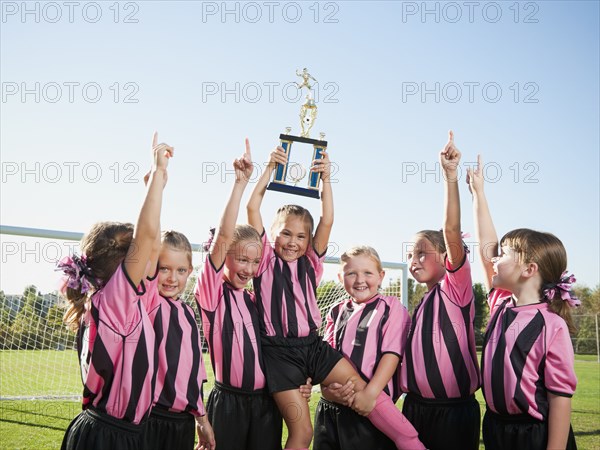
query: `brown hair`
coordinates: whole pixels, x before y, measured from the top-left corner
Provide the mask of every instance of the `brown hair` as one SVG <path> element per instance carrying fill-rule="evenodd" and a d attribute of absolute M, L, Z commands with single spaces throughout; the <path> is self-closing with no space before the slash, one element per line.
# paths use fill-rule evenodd
<path fill-rule="evenodd" d="M 501 240 L 501 246 L 508 246 L 517 254 L 520 263 L 536 263 L 542 280 L 540 291 L 540 297 L 545 297 L 544 288 L 560 283 L 561 276 L 567 267 L 567 255 L 563 243 L 553 234 L 523 228 L 513 230 L 504 235 Z M 571 316 L 570 305 L 561 299 L 558 289 L 553 298 L 547 298 L 551 310 L 561 316 L 567 324 L 570 332 L 575 334 L 576 330 Z"/>
<path fill-rule="evenodd" d="M 421 230 L 415 234 L 415 241 L 420 238 L 424 238 L 431 242 L 435 249 L 441 254 L 446 253 L 446 248 L 444 236 L 442 230 Z"/>
<path fill-rule="evenodd" d="M 161 240 L 162 246 L 167 246 L 173 249 L 185 252 L 189 262 L 190 267 L 192 267 L 192 247 L 189 241 L 185 235 L 179 232 L 171 230 L 162 232 Z"/>
<path fill-rule="evenodd" d="M 345 263 L 349 261 L 353 257 L 363 255 L 367 256 L 372 259 L 376 263 L 378 273 L 383 271 L 381 260 L 376 250 L 369 246 L 363 245 L 353 247 L 347 250 L 341 255 L 340 260 Z"/>
<path fill-rule="evenodd" d="M 100 222 L 93 225 L 89 232 L 82 239 L 80 245 L 82 253 L 86 258 L 86 264 L 91 274 L 87 279 L 97 289 L 103 287 L 110 279 L 126 256 L 133 238 L 134 225 L 130 223 L 108 222 Z M 69 306 L 63 317 L 64 322 L 73 330 L 77 330 L 91 292 L 82 293 L 81 288 L 75 289 L 66 287 L 66 296 Z"/>
<path fill-rule="evenodd" d="M 312 241 L 314 226 L 314 221 L 312 216 L 308 210 L 298 205 L 285 205 L 277 210 L 275 218 L 271 227 L 271 233 L 280 225 L 285 221 L 288 216 L 293 215 L 301 218 L 308 230 L 310 244 L 312 245 Z"/>

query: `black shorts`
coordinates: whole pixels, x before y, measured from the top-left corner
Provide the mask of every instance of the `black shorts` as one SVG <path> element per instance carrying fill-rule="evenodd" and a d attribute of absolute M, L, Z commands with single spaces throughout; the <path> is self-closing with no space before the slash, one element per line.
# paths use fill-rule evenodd
<path fill-rule="evenodd" d="M 142 441 L 144 450 L 161 450 L 165 449 L 182 450 L 193 450 L 195 445 L 195 418 L 191 413 L 185 412 L 172 412 L 155 406 L 152 410 L 144 431 Z"/>
<path fill-rule="evenodd" d="M 312 385 L 320 384 L 329 374 L 343 356 L 324 341 L 316 334 L 312 334 L 306 337 L 298 338 L 287 338 L 267 336 L 262 336 L 261 341 L 265 371 L 269 392 L 273 393 L 295 389 L 304 384 L 308 377 L 312 377 Z"/>
<path fill-rule="evenodd" d="M 489 410 L 487 410 L 484 416 L 482 428 L 483 438 L 486 450 L 522 449 L 535 450 L 545 450 L 547 446 L 548 434 L 548 423 L 538 420 L 527 414 L 506 416 L 497 414 Z M 566 450 L 576 450 L 577 448 L 572 428 L 570 427 Z"/>
<path fill-rule="evenodd" d="M 449 399 L 443 400 L 427 399 L 408 393 L 403 404 L 403 413 L 419 434 L 419 438 L 426 448 L 433 450 L 459 449 L 464 450 L 478 450 L 480 433 L 480 407 L 474 395 L 461 399 Z"/>
<path fill-rule="evenodd" d="M 215 440 L 219 449 L 272 450 L 281 450 L 282 430 L 282 417 L 273 399 L 266 391 L 249 393 L 232 387 L 225 386 L 217 382 L 209 395 L 207 405 L 207 415 L 215 434 Z"/>
<path fill-rule="evenodd" d="M 135 424 L 121 420 L 91 408 L 88 408 L 80 413 L 70 424 L 67 429 L 61 446 L 61 450 L 103 450 L 107 449 L 114 450 L 137 450 L 142 448 L 142 434 L 146 424 Z"/>
<path fill-rule="evenodd" d="M 347 407 L 333 403 L 321 397 L 316 409 L 314 421 L 314 433 L 313 450 L 361 450 L 365 449 L 374 450 L 396 450 L 395 444 L 380 431 L 366 418 Z"/>

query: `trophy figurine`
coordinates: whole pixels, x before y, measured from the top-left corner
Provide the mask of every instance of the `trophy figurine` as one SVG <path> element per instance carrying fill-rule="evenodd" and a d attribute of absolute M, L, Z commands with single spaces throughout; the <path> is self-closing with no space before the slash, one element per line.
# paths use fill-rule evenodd
<path fill-rule="evenodd" d="M 322 158 L 322 152 L 326 150 L 327 146 L 325 139 L 325 133 L 320 132 L 320 139 L 311 139 L 309 135 L 317 116 L 317 107 L 313 97 L 311 80 L 316 81 L 308 72 L 305 67 L 302 72 L 296 70 L 296 75 L 302 78 L 302 83 L 295 83 L 301 91 L 304 87 L 308 91 L 300 111 L 300 136 L 291 135 L 292 127 L 286 127 L 285 132 L 279 136 L 281 146 L 284 150 L 287 160 L 287 164 L 278 164 L 274 173 L 272 182 L 268 185 L 266 189 L 319 199 L 320 173 L 310 170 L 306 187 L 297 186 L 299 182 L 306 177 L 307 172 L 302 164 L 290 159 L 293 142 L 312 145 L 312 158 L 309 162 L 309 168 L 313 160 Z M 288 184 L 289 179 L 293 184 Z"/>

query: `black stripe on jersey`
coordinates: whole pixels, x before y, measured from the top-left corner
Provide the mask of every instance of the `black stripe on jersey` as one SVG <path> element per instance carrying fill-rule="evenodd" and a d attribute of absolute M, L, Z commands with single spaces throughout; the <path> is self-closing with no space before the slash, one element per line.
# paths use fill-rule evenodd
<path fill-rule="evenodd" d="M 461 308 L 464 326 L 466 327 L 467 333 L 466 335 L 469 342 L 475 342 L 474 329 L 474 317 L 473 319 L 473 323 L 471 323 L 470 313 L 472 308 L 474 308 L 474 303 L 471 301 L 468 307 Z M 477 352 L 475 346 L 468 345 L 470 357 L 474 367 L 477 367 L 478 363 L 478 359 Z M 481 375 L 480 371 L 477 371 L 477 387 L 481 386 Z"/>
<path fill-rule="evenodd" d="M 342 306 L 341 304 L 337 309 L 336 319 L 335 340 L 335 347 L 337 351 L 342 352 L 342 343 L 344 339 L 345 334 L 347 325 L 353 311 L 352 304 L 350 303 L 345 307 L 338 322 L 337 317 L 339 315 L 339 311 Z"/>
<path fill-rule="evenodd" d="M 412 352 L 412 342 L 414 335 L 416 327 L 416 319 L 420 309 L 423 305 L 423 301 L 418 304 L 413 313 L 411 321 L 411 325 L 407 341 L 405 352 L 405 363 L 407 367 L 407 387 L 409 391 L 416 394 L 421 395 L 421 393 L 415 378 L 413 357 Z"/>
<path fill-rule="evenodd" d="M 468 370 L 464 359 L 462 355 L 459 343 L 459 339 L 454 328 L 454 324 L 451 322 L 444 303 L 441 297 L 442 293 L 440 290 L 439 305 L 439 309 L 438 314 L 442 336 L 449 356 L 460 393 L 463 398 L 469 396 L 470 386 L 470 379 Z M 464 320 L 464 310 L 470 311 L 471 303 L 460 308 Z M 467 330 L 469 329 L 467 321 L 461 325 Z"/>
<path fill-rule="evenodd" d="M 435 329 L 434 331 L 433 317 L 434 299 L 437 293 L 439 304 L 443 303 L 440 295 L 439 285 L 437 285 L 430 296 L 424 303 L 422 334 L 421 337 L 423 350 L 424 366 L 428 368 L 426 372 L 427 378 L 434 398 L 441 399 L 447 399 L 447 394 L 442 379 L 438 364 L 437 358 L 435 352 L 433 340 Z"/>
<path fill-rule="evenodd" d="M 222 369 L 223 383 L 231 386 L 231 363 L 232 357 L 231 353 L 233 345 L 234 331 L 235 333 L 233 319 L 231 313 L 233 295 L 229 286 L 225 284 L 223 286 L 223 296 L 225 308 L 224 313 L 221 333 L 222 347 Z"/>
<path fill-rule="evenodd" d="M 527 413 L 529 408 L 526 398 L 520 385 L 524 367 L 529 353 L 534 344 L 538 339 L 543 331 L 545 323 L 542 314 L 538 311 L 532 320 L 526 326 L 516 339 L 514 346 L 510 354 L 511 365 L 516 377 L 517 382 L 514 397 L 515 402 L 519 408 L 523 413 Z"/>
<path fill-rule="evenodd" d="M 247 329 L 247 324 L 242 323 L 243 339 L 243 367 L 242 384 L 241 388 L 247 391 L 253 391 L 255 382 L 255 353 L 252 344 L 252 342 Z M 245 290 L 243 294 L 246 305 L 251 302 L 249 294 Z M 236 306 L 239 311 L 239 306 L 236 301 Z M 239 315 L 243 317 L 241 310 Z"/>
<path fill-rule="evenodd" d="M 131 384 L 131 392 L 124 418 L 132 423 L 135 419 L 135 413 L 141 394 L 145 379 L 148 374 L 149 364 L 147 355 L 149 351 L 146 340 L 142 321 L 141 320 L 132 332 L 133 333 L 136 329 L 140 329 L 140 337 L 137 343 L 132 363 Z M 138 301 L 138 307 L 141 316 L 141 302 Z M 149 412 L 150 408 L 144 414 L 145 418 Z M 153 398 L 153 388 L 152 386 L 151 398 Z"/>
<path fill-rule="evenodd" d="M 496 310 L 496 311 L 489 321 L 488 326 L 484 335 L 484 340 L 482 348 L 481 367 L 481 373 L 483 377 L 485 367 L 485 363 L 486 357 L 485 357 L 487 345 L 491 337 L 492 333 L 495 328 L 497 324 L 498 319 L 508 303 L 511 299 L 506 299 Z M 484 382 L 482 384 L 482 391 L 485 398 L 487 396 Z"/>
<path fill-rule="evenodd" d="M 257 304 L 253 301 L 252 297 L 248 291 L 244 290 L 244 300 L 246 304 L 247 309 L 251 314 L 252 325 L 253 329 L 254 339 L 256 339 L 256 345 L 259 355 L 262 355 L 261 345 L 261 341 L 259 336 L 260 328 L 260 314 L 258 313 Z M 263 374 L 266 373 L 264 365 L 262 358 L 259 357 L 259 363 Z"/>
<path fill-rule="evenodd" d="M 169 315 L 169 327 L 167 332 L 165 350 L 167 365 L 163 387 L 157 403 L 163 405 L 172 405 L 176 397 L 175 386 L 175 382 L 180 356 L 183 331 L 178 322 L 178 309 L 168 301 L 163 304 L 168 304 L 170 308 Z"/>
<path fill-rule="evenodd" d="M 97 406 L 102 411 L 106 411 L 106 406 L 108 402 L 108 398 L 115 374 L 113 362 L 102 340 L 102 335 L 97 328 L 96 333 L 95 341 L 93 345 L 93 352 L 91 362 L 93 365 L 96 372 L 104 381 L 102 389 L 102 396 Z M 99 317 L 99 311 L 92 302 L 91 311 L 92 319 L 98 328 L 101 325 Z"/>
<path fill-rule="evenodd" d="M 189 375 L 187 391 L 186 395 L 188 404 L 185 410 L 198 410 L 198 400 L 200 393 L 200 387 L 201 381 L 197 380 L 201 362 L 200 358 L 202 357 L 197 324 L 195 314 L 191 307 L 182 302 L 182 305 L 186 320 L 190 327 L 190 333 L 192 352 L 192 363 L 191 370 Z"/>
<path fill-rule="evenodd" d="M 548 404 L 547 390 L 545 387 L 545 378 L 544 373 L 546 356 L 544 355 L 541 360 L 537 370 L 538 375 L 539 375 L 538 379 L 535 383 L 536 387 L 535 394 L 535 401 L 537 406 L 537 410 L 545 419 L 548 417 L 548 413 L 549 409 Z"/>
<path fill-rule="evenodd" d="M 373 370 L 373 374 L 375 374 L 382 357 L 383 356 L 381 348 L 383 340 L 383 328 L 387 322 L 389 318 L 390 308 L 385 302 L 378 299 L 377 303 L 384 306 L 383 316 L 379 323 L 377 331 L 376 360 L 375 358 L 376 363 Z M 392 376 L 393 388 L 395 393 L 399 392 L 399 381 L 397 376 Z M 386 384 L 384 388 L 384 392 L 391 398 L 392 394 L 389 390 L 388 384 Z"/>
<path fill-rule="evenodd" d="M 367 305 L 366 305 L 361 313 L 360 319 L 356 329 L 356 333 L 353 338 L 353 344 L 352 351 L 350 358 L 353 362 L 357 370 L 363 379 L 368 382 L 368 379 L 362 371 L 362 366 L 364 355 L 366 345 L 363 344 L 367 341 L 368 330 L 369 332 L 368 325 L 371 318 L 377 309 L 378 301 L 375 301 Z"/>
<path fill-rule="evenodd" d="M 307 256 L 303 255 L 298 261 L 298 276 L 304 297 L 304 306 L 307 312 L 308 325 L 311 332 L 316 331 L 317 327 L 312 317 L 312 315 L 308 300 L 307 291 L 307 277 L 310 282 L 310 287 L 316 297 L 316 276 L 313 268 Z"/>
<path fill-rule="evenodd" d="M 205 337 L 208 341 L 209 351 L 211 362 L 213 369 L 217 366 L 215 365 L 214 350 L 214 338 L 215 330 L 214 332 L 215 319 L 215 315 L 216 315 L 215 311 L 208 311 L 202 308 L 202 312 L 205 316 L 207 321 L 210 328 L 210 333 L 207 337 L 204 331 L 204 324 L 203 327 L 203 332 Z M 226 289 L 224 285 L 224 291 Z"/>
<path fill-rule="evenodd" d="M 284 286 L 282 281 L 284 281 L 278 258 L 274 256 L 275 260 L 274 263 L 273 282 L 271 294 L 271 325 L 276 336 L 283 336 L 282 317 L 282 303 Z"/>
<path fill-rule="evenodd" d="M 281 260 L 283 276 L 281 280 L 283 288 L 283 293 L 285 297 L 288 330 L 287 337 L 298 337 L 298 320 L 296 312 L 296 301 L 293 288 L 293 283 L 291 271 L 287 262 Z M 274 300 L 279 303 L 279 297 L 275 297 L 272 301 Z"/>
<path fill-rule="evenodd" d="M 257 275 L 253 280 L 253 287 L 256 303 L 256 307 L 258 311 L 259 320 L 260 326 L 260 335 L 267 335 L 266 331 L 265 314 L 264 306 L 262 300 L 261 290 L 260 290 L 262 279 L 262 275 Z"/>
<path fill-rule="evenodd" d="M 153 327 L 155 335 L 154 368 L 154 372 L 152 378 L 152 388 L 154 392 L 156 384 L 156 380 L 158 372 L 159 357 L 158 354 L 159 349 L 164 337 L 163 325 L 162 316 L 162 305 L 159 305 L 153 313 L 155 314 L 154 318 Z"/>
<path fill-rule="evenodd" d="M 505 398 L 504 373 L 504 360 L 506 349 L 506 340 L 505 335 L 507 330 L 516 318 L 517 314 L 508 308 L 502 318 L 502 331 L 499 336 L 496 348 L 492 358 L 491 382 L 492 390 L 493 402 L 496 409 L 499 414 L 508 414 Z"/>

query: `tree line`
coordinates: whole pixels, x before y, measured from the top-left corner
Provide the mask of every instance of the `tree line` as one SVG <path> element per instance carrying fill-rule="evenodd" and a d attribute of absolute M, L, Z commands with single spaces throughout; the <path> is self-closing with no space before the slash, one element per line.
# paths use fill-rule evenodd
<path fill-rule="evenodd" d="M 66 305 L 55 295 L 44 295 L 33 285 L 28 285 L 21 296 L 7 296 L 0 290 L 0 349 L 33 349 L 40 350 L 44 349 L 59 350 L 74 348 L 74 334 L 65 327 L 62 320 Z M 598 353 L 597 344 L 596 315 L 600 314 L 600 284 L 593 289 L 582 285 L 576 285 L 574 291 L 583 304 L 579 308 L 572 310 L 578 330 L 573 338 L 574 352 L 582 354 L 594 354 Z M 483 284 L 477 283 L 473 284 L 475 313 L 474 323 L 476 343 L 479 348 L 482 344 L 486 326 L 489 319 L 489 310 L 486 299 L 487 294 Z M 334 303 L 346 295 L 342 286 L 334 281 L 325 281 L 317 288 L 317 297 L 324 318 Z M 408 293 L 408 309 L 411 314 L 425 293 L 427 287 L 409 278 L 407 287 Z M 382 290 L 383 295 L 397 295 L 401 290 L 401 280 L 396 280 Z M 192 296 L 188 296 L 188 301 L 195 303 Z"/>

